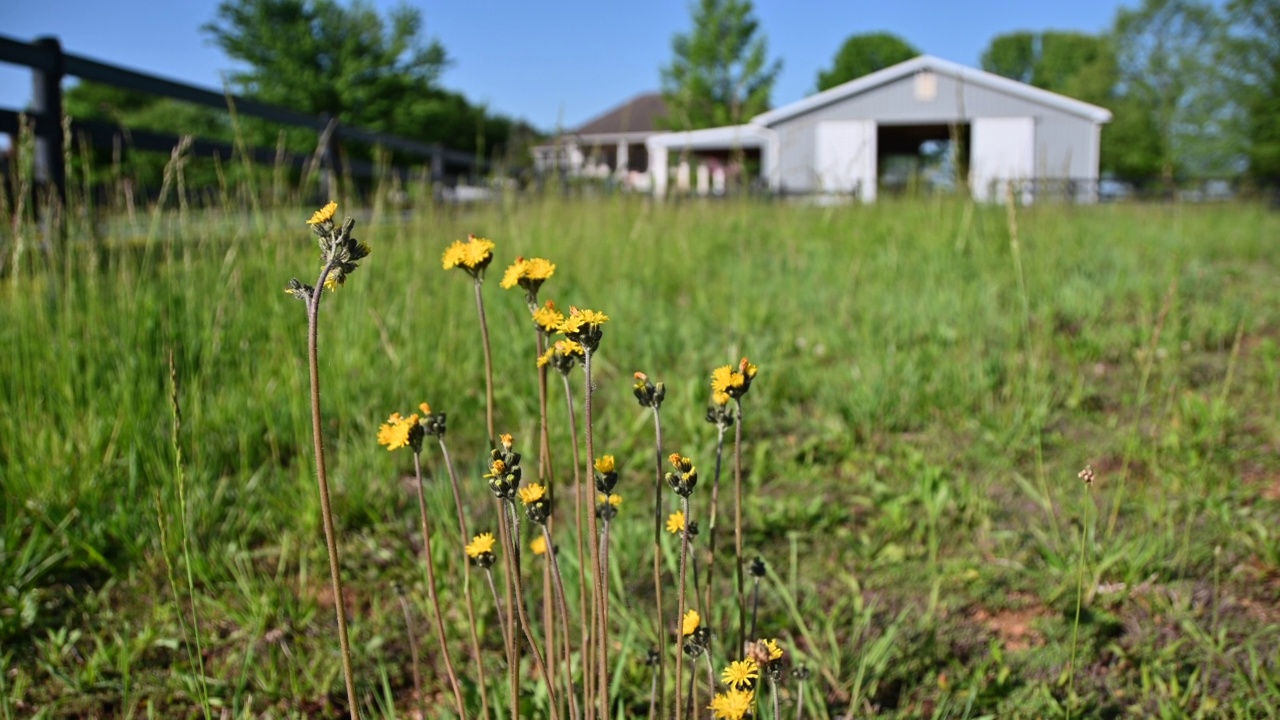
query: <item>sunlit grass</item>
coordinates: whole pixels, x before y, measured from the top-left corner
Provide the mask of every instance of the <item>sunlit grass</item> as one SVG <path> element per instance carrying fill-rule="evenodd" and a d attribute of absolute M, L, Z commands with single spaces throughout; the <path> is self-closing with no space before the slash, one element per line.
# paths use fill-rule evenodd
<path fill-rule="evenodd" d="M 631 198 L 584 202 L 547 198 L 471 208 L 437 208 L 356 226 L 375 251 L 322 316 L 321 357 L 330 472 L 347 584 L 361 589 L 351 631 L 362 694 L 371 712 L 416 706 L 397 583 L 420 610 L 426 591 L 413 559 L 418 514 L 406 459 L 372 442 L 387 411 L 424 398 L 449 415 L 450 447 L 479 527 L 497 527 L 481 477 L 487 453 L 483 364 L 469 287 L 439 270 L 443 247 L 471 232 L 496 240 L 499 266 L 519 255 L 549 257 L 559 268 L 540 298 L 608 310 L 608 343 L 595 365 L 595 443 L 618 458 L 621 492 L 653 485 L 652 419 L 631 397 L 634 370 L 666 383 L 663 443 L 706 462 L 715 455 L 715 428 L 704 421 L 709 370 L 747 355 L 763 369 L 751 392 L 744 469 L 747 556 L 767 559 L 760 614 L 808 669 L 806 713 L 840 715 L 851 702 L 860 714 L 1044 716 L 1063 712 L 1074 689 L 1073 717 L 1114 711 L 1265 715 L 1276 707 L 1280 541 L 1280 287 L 1275 248 L 1280 218 L 1259 207 L 1036 207 L 1018 213 L 1024 291 L 1019 289 L 1004 210 L 928 200 L 826 208 L 779 202 L 653 203 Z M 325 640 L 334 598 L 327 596 L 308 416 L 304 331 L 282 283 L 317 260 L 300 207 L 243 219 L 232 209 L 162 215 L 152 243 L 149 222 L 109 221 L 101 248 L 76 238 L 65 256 L 49 260 L 28 238 L 20 271 L 0 280 L 0 655 L 6 711 L 20 717 L 43 705 L 65 714 L 169 712 L 197 706 L 201 688 L 181 644 L 178 615 L 159 552 L 156 499 L 177 518 L 166 357 L 173 350 L 181 391 L 192 561 L 212 697 L 236 713 L 324 714 L 343 694 L 336 652 Z M 652 516 L 635 501 L 611 525 L 615 696 L 643 715 L 650 694 L 643 654 L 654 641 L 654 618 L 629 613 L 625 598 L 651 591 Z M 533 342 L 522 297 L 492 286 L 485 291 L 494 355 L 496 423 L 536 446 L 538 409 Z M 1079 574 L 1080 467 L 1096 467 L 1097 535 L 1088 555 L 1074 676 L 1067 674 Z M 443 465 L 424 454 L 430 512 L 450 519 L 453 501 Z M 551 443 L 567 472 L 568 420 L 559 395 L 549 405 Z M 1123 467 L 1129 474 L 1115 530 L 1106 530 Z M 468 635 L 464 616 L 445 617 L 459 649 Z M 481 631 L 495 659 L 503 646 L 494 624 Z M 675 576 L 680 544 L 664 546 L 668 574 Z M 577 598 L 577 567 L 565 567 L 566 596 Z M 433 547 L 441 568 L 458 565 L 448 548 Z M 439 673 L 426 673 L 431 692 L 448 691 Z M 798 686 L 781 687 L 787 716 Z"/>

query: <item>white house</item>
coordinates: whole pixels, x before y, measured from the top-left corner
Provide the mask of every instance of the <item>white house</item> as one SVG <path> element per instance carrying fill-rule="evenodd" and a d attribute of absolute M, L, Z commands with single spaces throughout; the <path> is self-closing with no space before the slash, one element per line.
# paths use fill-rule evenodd
<path fill-rule="evenodd" d="M 646 140 L 659 132 L 658 121 L 666 115 L 666 106 L 659 93 L 645 93 L 617 106 L 577 127 L 559 135 L 550 143 L 532 147 L 535 169 L 540 172 L 559 171 L 570 177 L 614 178 L 628 186 L 648 190 L 648 158 Z"/>
<path fill-rule="evenodd" d="M 721 167 L 727 154 L 751 160 L 772 192 L 788 193 L 845 194 L 873 202 L 882 178 L 882 160 L 895 154 L 915 155 L 924 142 L 953 140 L 960 150 L 959 165 L 967 168 L 967 181 L 976 200 L 1003 200 L 1012 191 L 1023 203 L 1042 196 L 1059 196 L 1083 203 L 1097 200 L 1101 126 L 1112 119 L 1108 110 L 1016 81 L 930 56 L 920 56 L 754 117 L 746 125 L 650 135 L 646 141 L 653 191 L 660 196 L 672 189 L 714 192 L 711 176 Z M 701 168 L 697 181 L 690 180 L 690 165 Z"/>

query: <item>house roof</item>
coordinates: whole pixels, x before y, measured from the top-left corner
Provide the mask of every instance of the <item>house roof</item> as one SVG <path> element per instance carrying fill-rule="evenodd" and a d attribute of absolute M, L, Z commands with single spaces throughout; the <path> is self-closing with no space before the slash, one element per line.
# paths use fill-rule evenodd
<path fill-rule="evenodd" d="M 659 130 L 657 120 L 666 116 L 668 110 L 660 93 L 644 93 L 592 119 L 572 130 L 569 134 L 580 135 L 613 135 L 625 133 L 648 132 L 655 132 Z"/>
<path fill-rule="evenodd" d="M 1101 123 L 1109 122 L 1112 118 L 1111 112 L 1103 108 L 991 73 L 962 65 L 929 55 L 922 55 L 834 87 L 785 106 L 766 112 L 751 119 L 752 124 L 770 126 L 817 109 L 914 75 L 924 70 L 954 77 L 966 83 L 1004 93 Z"/>
<path fill-rule="evenodd" d="M 650 136 L 646 142 L 651 147 L 677 148 L 695 150 L 740 147 L 759 147 L 765 144 L 771 131 L 759 125 L 747 124 L 743 125 L 708 128 L 699 130 L 663 133 Z"/>

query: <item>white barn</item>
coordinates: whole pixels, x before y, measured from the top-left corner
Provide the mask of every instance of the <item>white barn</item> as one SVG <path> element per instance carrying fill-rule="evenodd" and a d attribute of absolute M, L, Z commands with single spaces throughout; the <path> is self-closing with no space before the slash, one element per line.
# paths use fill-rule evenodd
<path fill-rule="evenodd" d="M 969 186 L 976 199 L 1001 201 L 1011 191 L 1024 203 L 1042 196 L 1064 197 L 1081 203 L 1097 200 L 1101 126 L 1112 119 L 1109 110 L 1006 78 L 927 55 L 892 66 L 755 117 L 744 125 L 651 135 L 646 141 L 653 189 L 659 196 L 673 189 L 713 193 L 727 153 L 743 154 L 758 161 L 762 180 L 774 192 L 853 195 L 867 202 L 875 200 L 882 176 L 881 160 L 894 154 L 915 154 L 925 141 L 958 139 Z"/>

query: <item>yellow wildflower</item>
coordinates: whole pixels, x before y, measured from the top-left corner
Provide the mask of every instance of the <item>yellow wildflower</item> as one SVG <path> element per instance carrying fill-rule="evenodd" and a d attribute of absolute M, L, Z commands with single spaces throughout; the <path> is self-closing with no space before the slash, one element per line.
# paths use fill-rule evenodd
<path fill-rule="evenodd" d="M 429 404 L 425 402 L 420 403 L 419 407 L 424 417 L 432 415 L 432 413 Z"/>
<path fill-rule="evenodd" d="M 724 693 L 716 693 L 708 707 L 713 713 L 713 717 L 717 720 L 742 720 L 751 709 L 754 701 L 754 692 L 750 690 L 742 690 L 732 689 Z"/>
<path fill-rule="evenodd" d="M 545 259 L 539 258 L 526 259 L 519 256 L 516 261 L 506 269 L 500 286 L 504 289 L 509 289 L 519 284 L 527 289 L 531 286 L 535 289 L 539 285 L 554 274 L 556 266 Z"/>
<path fill-rule="evenodd" d="M 594 310 L 581 310 L 571 306 L 569 315 L 562 321 L 557 329 L 561 333 L 567 335 L 574 335 L 583 331 L 584 326 L 600 326 L 609 320 L 608 316 Z"/>
<path fill-rule="evenodd" d="M 518 488 L 518 493 L 521 500 L 525 505 L 530 505 L 539 501 L 546 495 L 546 488 L 537 482 Z"/>
<path fill-rule="evenodd" d="M 606 496 L 605 494 L 597 494 L 597 502 L 600 504 L 607 504 L 615 508 L 619 508 L 622 502 L 622 497 L 617 494 L 611 494 Z"/>
<path fill-rule="evenodd" d="M 701 619 L 699 613 L 695 610 L 689 609 L 682 619 L 682 634 L 685 636 L 690 636 L 699 628 Z"/>
<path fill-rule="evenodd" d="M 721 680 L 724 684 L 735 689 L 750 688 L 759 677 L 759 667 L 755 661 L 750 658 L 732 662 L 722 673 Z"/>
<path fill-rule="evenodd" d="M 605 455 L 596 459 L 594 466 L 597 471 L 603 474 L 614 472 L 615 468 L 615 458 L 611 455 Z"/>
<path fill-rule="evenodd" d="M 392 413 L 386 422 L 380 426 L 377 438 L 378 444 L 387 446 L 389 452 L 409 445 L 410 430 L 417 424 L 419 417 L 415 413 L 407 418 L 401 417 L 399 413 Z"/>
<path fill-rule="evenodd" d="M 531 541 L 530 546 L 531 551 L 536 555 L 542 555 L 546 553 L 547 549 L 546 541 L 544 535 L 539 535 Z"/>
<path fill-rule="evenodd" d="M 666 522 L 666 528 L 669 533 L 676 534 L 684 530 L 685 526 L 685 517 L 683 511 L 676 511 L 670 514 Z"/>
<path fill-rule="evenodd" d="M 495 246 L 491 240 L 470 235 L 466 241 L 456 241 L 449 246 L 442 255 L 442 265 L 444 270 L 461 267 L 474 275 L 486 267 L 492 259 L 492 251 Z"/>
<path fill-rule="evenodd" d="M 782 658 L 784 653 L 783 651 L 775 639 L 767 639 L 760 641 L 768 652 L 768 658 L 770 662 L 776 661 Z"/>
<path fill-rule="evenodd" d="M 553 301 L 547 300 L 544 305 L 533 312 L 533 319 L 536 325 L 541 328 L 544 332 L 555 332 L 565 318 L 563 314 L 556 310 Z"/>
<path fill-rule="evenodd" d="M 717 368 L 713 372 L 711 386 L 713 393 L 728 393 L 730 389 L 735 389 L 741 387 L 745 382 L 745 377 L 740 373 L 734 371 L 728 364 Z"/>
<path fill-rule="evenodd" d="M 482 533 L 474 537 L 471 542 L 466 545 L 464 549 L 467 556 L 473 559 L 478 558 L 487 553 L 491 553 L 495 545 L 495 536 L 491 533 Z"/>
<path fill-rule="evenodd" d="M 331 221 L 335 214 L 338 207 L 336 202 L 331 201 L 322 208 L 314 213 L 311 218 L 306 222 L 310 225 L 315 225 Z"/>

